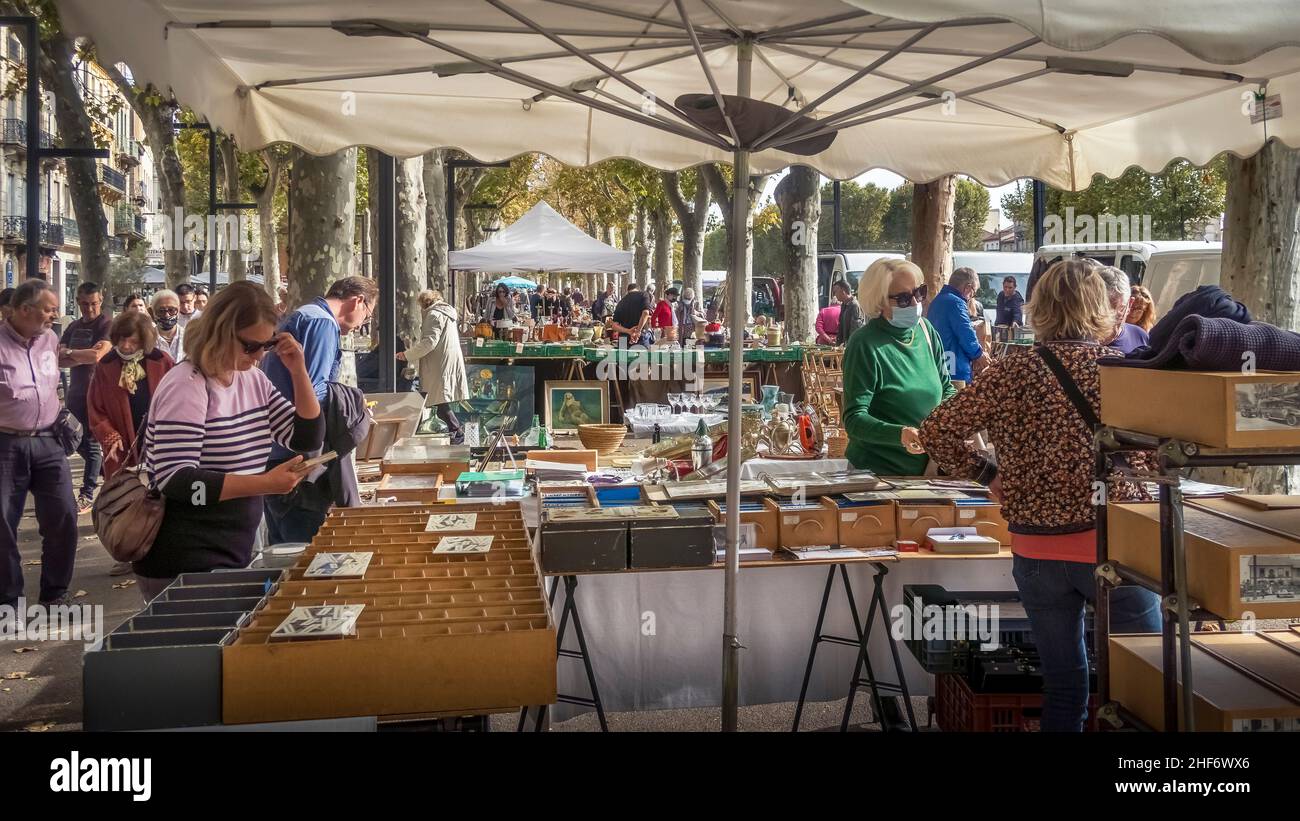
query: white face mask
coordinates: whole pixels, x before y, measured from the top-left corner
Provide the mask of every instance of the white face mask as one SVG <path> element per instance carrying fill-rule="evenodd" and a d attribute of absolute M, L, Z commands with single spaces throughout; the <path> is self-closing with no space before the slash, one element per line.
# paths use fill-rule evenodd
<path fill-rule="evenodd" d="M 907 308 L 894 307 L 892 314 L 887 320 L 890 324 L 901 329 L 909 329 L 916 326 L 919 322 L 921 317 L 921 307 L 919 303 L 915 303 Z"/>
<path fill-rule="evenodd" d="M 125 361 L 135 361 L 139 359 L 143 356 L 143 351 L 138 349 L 133 353 L 129 354 L 124 352 L 121 348 L 115 346 L 114 350 L 117 355 Z"/>

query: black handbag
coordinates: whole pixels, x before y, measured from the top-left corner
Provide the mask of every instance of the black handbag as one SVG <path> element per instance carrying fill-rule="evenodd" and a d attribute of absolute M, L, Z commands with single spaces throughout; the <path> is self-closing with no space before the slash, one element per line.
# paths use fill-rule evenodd
<path fill-rule="evenodd" d="M 53 425 L 53 431 L 64 451 L 66 456 L 70 456 L 76 452 L 84 436 L 84 431 L 80 423 L 68 408 L 63 408 L 59 412 Z"/>

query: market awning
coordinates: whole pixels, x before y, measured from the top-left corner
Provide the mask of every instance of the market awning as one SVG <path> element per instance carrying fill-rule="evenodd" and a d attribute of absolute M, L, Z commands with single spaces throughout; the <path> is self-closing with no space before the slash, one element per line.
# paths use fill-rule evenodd
<path fill-rule="evenodd" d="M 704 130 L 676 104 L 680 96 L 735 92 L 741 41 L 753 44 L 750 98 L 816 117 L 813 126 L 785 128 L 749 145 L 754 171 L 773 171 L 800 161 L 841 179 L 881 166 L 918 181 L 962 171 L 991 186 L 1027 176 L 1067 189 L 1085 188 L 1094 173 L 1115 177 L 1134 164 L 1154 172 L 1179 156 L 1201 164 L 1225 150 L 1252 155 L 1269 136 L 1300 146 L 1300 117 L 1252 122 L 1249 96 L 1263 87 L 1292 107 L 1300 95 L 1300 20 L 1292 0 L 1095 1 L 1083 9 L 1068 0 L 852 0 L 583 0 L 406 0 L 282 2 L 207 0 L 58 0 L 66 27 L 94 39 L 101 59 L 129 62 L 136 80 L 174 89 L 176 97 L 234 136 L 244 150 L 284 141 L 321 155 L 354 145 L 370 145 L 397 156 L 412 156 L 436 147 L 457 147 L 486 162 L 538 150 L 576 167 L 625 156 L 665 170 L 732 158 L 734 135 Z M 832 145 L 807 158 L 783 149 L 800 135 L 841 128 Z"/>
<path fill-rule="evenodd" d="M 592 237 L 570 222 L 542 200 L 511 225 L 492 234 L 488 240 L 470 249 L 454 251 L 449 255 L 449 267 L 458 270 L 499 273 L 536 271 L 590 273 L 618 273 L 632 270 L 633 252 L 614 248 Z"/>

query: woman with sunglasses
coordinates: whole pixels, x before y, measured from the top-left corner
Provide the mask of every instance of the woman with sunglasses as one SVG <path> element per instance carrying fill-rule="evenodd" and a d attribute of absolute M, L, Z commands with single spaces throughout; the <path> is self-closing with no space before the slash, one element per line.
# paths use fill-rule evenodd
<path fill-rule="evenodd" d="M 163 378 L 151 403 L 146 430 L 146 465 L 150 479 L 167 500 L 163 520 L 151 551 L 134 565 L 145 601 L 150 600 L 180 573 L 247 566 L 263 510 L 263 495 L 289 493 L 305 475 L 295 469 L 302 459 L 299 455 L 267 471 L 266 466 L 273 441 L 300 453 L 320 448 L 324 432 L 320 406 L 307 371 L 302 346 L 289 334 L 276 334 L 277 313 L 267 292 L 252 282 L 240 281 L 226 287 L 213 296 L 202 316 L 190 323 L 185 338 L 185 359 Z M 295 400 L 289 403 L 257 365 L 272 348 L 292 376 Z"/>
<path fill-rule="evenodd" d="M 513 324 L 516 320 L 516 312 L 510 294 L 509 288 L 504 284 L 499 283 L 494 289 L 492 298 L 488 300 L 480 321 L 492 324 L 498 338 L 506 338 L 505 334 L 498 323 L 507 321 Z"/>
<path fill-rule="evenodd" d="M 954 394 L 938 333 L 921 314 L 926 295 L 923 274 L 915 264 L 901 259 L 881 259 L 869 266 L 859 282 L 859 300 L 863 313 L 871 318 L 847 342 L 844 359 L 843 417 L 849 441 L 846 456 L 855 469 L 868 469 L 884 475 L 922 475 L 928 464 L 916 428 L 940 403 Z"/>

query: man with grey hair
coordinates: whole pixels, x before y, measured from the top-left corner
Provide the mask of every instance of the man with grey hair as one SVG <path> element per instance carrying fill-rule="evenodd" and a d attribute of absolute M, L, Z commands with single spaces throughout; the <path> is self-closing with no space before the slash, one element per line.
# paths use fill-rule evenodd
<path fill-rule="evenodd" d="M 1137 349 L 1149 345 L 1149 338 L 1147 332 L 1139 326 L 1126 322 L 1131 295 L 1131 288 L 1127 274 L 1121 269 L 1111 266 L 1099 267 L 1098 272 L 1106 284 L 1110 304 L 1116 315 L 1116 328 L 1115 335 L 1107 344 L 1122 351 L 1126 355 Z"/>
<path fill-rule="evenodd" d="M 57 296 L 45 281 L 32 278 L 16 288 L 11 299 L 12 315 L 0 325 L 0 442 L 0 572 L 0 605 L 14 605 L 23 594 L 24 579 L 17 532 L 29 494 L 33 497 L 35 516 L 42 542 L 40 578 L 40 603 L 65 605 L 69 600 L 67 590 L 72 578 L 78 535 L 70 465 L 58 432 L 59 403 L 59 338 L 51 328 L 60 310 Z"/>
<path fill-rule="evenodd" d="M 162 289 L 152 295 L 149 312 L 154 321 L 157 331 L 157 347 L 167 352 L 175 362 L 179 362 L 184 358 L 183 341 L 184 329 L 179 323 L 180 300 L 178 295 L 172 290 Z"/>
<path fill-rule="evenodd" d="M 988 367 L 989 359 L 980 343 L 972 323 L 969 306 L 969 301 L 979 288 L 979 275 L 968 266 L 953 270 L 948 283 L 932 301 L 927 317 L 938 332 L 942 342 L 951 381 L 956 387 L 961 388 L 969 384 L 974 375 Z"/>

